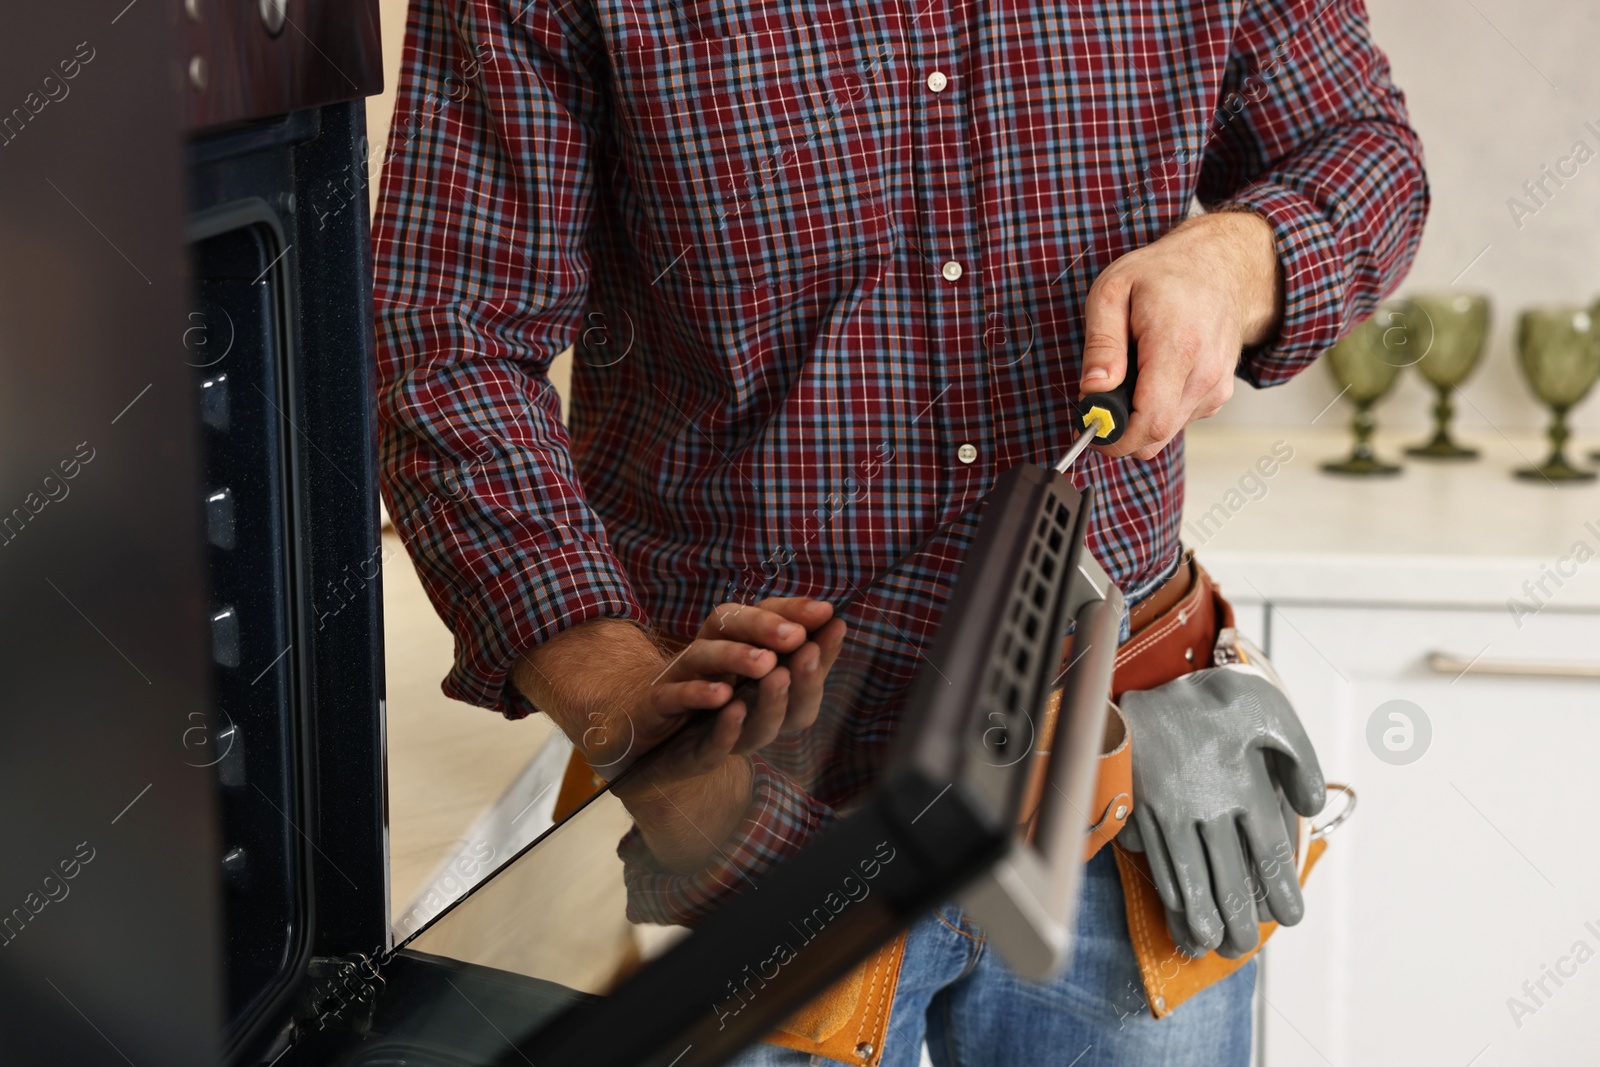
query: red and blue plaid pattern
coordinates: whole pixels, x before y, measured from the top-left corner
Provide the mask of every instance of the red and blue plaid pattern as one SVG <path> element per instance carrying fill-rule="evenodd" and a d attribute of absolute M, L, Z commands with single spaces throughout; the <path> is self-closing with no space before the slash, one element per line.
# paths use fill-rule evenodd
<path fill-rule="evenodd" d="M 375 234 L 381 454 L 387 504 L 458 647 L 446 693 L 517 717 L 532 710 L 507 679 L 517 654 L 570 625 L 602 615 L 634 619 L 686 636 L 716 603 L 789 593 L 836 599 L 865 584 L 943 521 L 964 511 L 1011 465 L 1054 458 L 1072 437 L 1084 297 L 1096 275 L 1119 255 L 1157 239 L 1200 203 L 1257 210 L 1273 224 L 1286 277 L 1286 318 L 1274 344 L 1247 354 L 1239 373 L 1258 386 L 1287 380 L 1376 305 L 1408 268 L 1428 205 L 1419 147 L 1359 0 L 1199 3 L 1182 0 L 882 0 L 869 4 L 782 0 L 414 0 Z M 1073 475 L 1100 493 L 1089 548 L 1124 589 L 1145 587 L 1175 557 L 1183 489 L 1182 438 L 1150 463 L 1085 454 Z M 569 344 L 577 347 L 570 418 L 564 425 L 546 369 Z"/>

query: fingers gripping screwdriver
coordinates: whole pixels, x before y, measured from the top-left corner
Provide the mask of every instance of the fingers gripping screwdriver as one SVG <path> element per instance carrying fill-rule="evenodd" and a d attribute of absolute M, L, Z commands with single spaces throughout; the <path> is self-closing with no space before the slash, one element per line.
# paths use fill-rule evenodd
<path fill-rule="evenodd" d="M 1112 390 L 1087 395 L 1080 402 L 1082 424 L 1085 427 L 1062 458 L 1055 465 L 1055 470 L 1063 474 L 1090 444 L 1113 444 L 1122 437 L 1133 410 L 1133 396 L 1137 378 L 1137 346 L 1130 341 L 1127 358 L 1127 369 L 1123 381 Z"/>

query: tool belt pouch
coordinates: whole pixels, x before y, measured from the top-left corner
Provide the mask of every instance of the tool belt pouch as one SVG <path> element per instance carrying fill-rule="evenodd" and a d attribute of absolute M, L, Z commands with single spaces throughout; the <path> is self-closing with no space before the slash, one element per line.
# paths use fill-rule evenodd
<path fill-rule="evenodd" d="M 1155 1018 L 1164 1018 L 1193 995 L 1224 979 L 1249 962 L 1278 926 L 1271 921 L 1260 924 L 1260 941 L 1254 951 L 1232 960 L 1211 952 L 1197 959 L 1180 952 L 1169 932 L 1164 908 L 1143 855 L 1117 846 L 1113 849 L 1125 897 L 1128 925 L 1149 1010 Z M 1326 849 L 1325 840 L 1310 841 L 1300 865 L 1300 881 L 1303 886 L 1311 869 Z"/>
<path fill-rule="evenodd" d="M 847 1063 L 877 1067 L 881 1062 L 907 936 L 902 933 L 801 1009 L 765 1038 L 765 1042 Z"/>
<path fill-rule="evenodd" d="M 1166 913 L 1144 855 L 1118 845 L 1113 849 L 1124 894 L 1129 932 L 1145 992 L 1145 1002 L 1154 1018 L 1165 1018 L 1187 999 L 1236 972 L 1258 953 L 1279 924 L 1270 921 L 1261 923 L 1257 948 L 1238 958 L 1228 959 L 1213 951 L 1197 959 L 1184 954 L 1176 945 L 1167 926 Z M 1233 629 L 1231 608 L 1218 595 L 1220 622 L 1226 623 L 1219 629 L 1210 664 L 1195 664 L 1199 667 L 1247 664 L 1260 670 L 1275 686 L 1284 687 L 1263 653 Z M 1305 819 L 1298 819 L 1296 859 L 1301 886 L 1328 845 Z"/>

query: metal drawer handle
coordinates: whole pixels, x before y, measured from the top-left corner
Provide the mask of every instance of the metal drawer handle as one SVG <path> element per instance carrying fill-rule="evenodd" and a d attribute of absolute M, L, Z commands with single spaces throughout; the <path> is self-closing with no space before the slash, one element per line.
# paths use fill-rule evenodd
<path fill-rule="evenodd" d="M 1436 651 L 1428 653 L 1427 664 L 1434 672 L 1458 677 L 1466 673 L 1501 676 L 1600 679 L 1600 664 L 1572 662 L 1466 659 L 1450 654 Z"/>

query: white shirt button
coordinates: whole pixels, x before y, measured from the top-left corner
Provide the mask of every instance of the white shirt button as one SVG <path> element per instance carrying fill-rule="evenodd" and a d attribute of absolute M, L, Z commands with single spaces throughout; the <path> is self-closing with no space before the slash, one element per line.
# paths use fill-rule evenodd
<path fill-rule="evenodd" d="M 960 279 L 963 273 L 963 269 L 960 263 L 952 260 L 945 263 L 942 268 L 942 275 L 947 281 L 954 282 Z"/>
<path fill-rule="evenodd" d="M 964 464 L 972 464 L 977 459 L 978 451 L 976 447 L 970 443 L 965 443 L 960 445 L 957 451 L 957 458 Z"/>
<path fill-rule="evenodd" d="M 948 86 L 948 78 L 942 71 L 934 71 L 927 78 L 926 83 L 930 91 L 937 93 L 941 92 Z"/>

